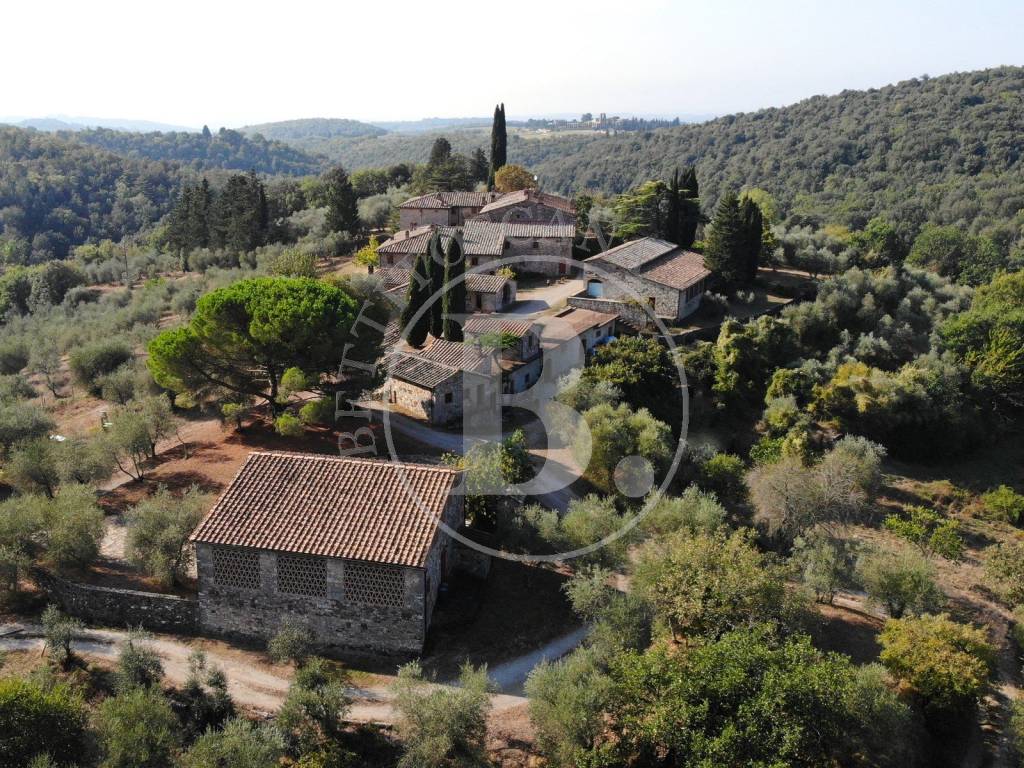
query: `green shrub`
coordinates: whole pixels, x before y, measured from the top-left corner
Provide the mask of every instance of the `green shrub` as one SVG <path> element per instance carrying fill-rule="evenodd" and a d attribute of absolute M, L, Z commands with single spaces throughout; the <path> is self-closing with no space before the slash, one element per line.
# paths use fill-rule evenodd
<path fill-rule="evenodd" d="M 329 425 L 334 423 L 336 410 L 334 398 L 322 398 L 305 403 L 299 410 L 299 419 L 305 424 L 320 424 Z"/>
<path fill-rule="evenodd" d="M 30 357 L 28 345 L 22 339 L 10 339 L 0 342 L 0 375 L 11 375 L 19 373 L 28 364 Z"/>
<path fill-rule="evenodd" d="M 63 614 L 55 605 L 49 605 L 43 613 L 41 619 L 44 630 L 45 640 L 45 646 L 52 659 L 60 666 L 66 668 L 74 657 L 72 643 L 75 635 L 82 627 L 82 623 L 78 620 Z"/>
<path fill-rule="evenodd" d="M 180 743 L 179 733 L 180 725 L 169 704 L 159 689 L 136 687 L 105 700 L 98 709 L 96 724 L 103 756 L 101 768 L 172 768 L 173 756 Z"/>
<path fill-rule="evenodd" d="M 945 518 L 935 511 L 922 506 L 907 506 L 902 514 L 889 514 L 883 522 L 884 527 L 898 536 L 918 546 L 924 553 L 933 553 L 954 561 L 958 560 L 962 557 L 965 545 L 959 534 L 959 521 L 949 518 Z"/>
<path fill-rule="evenodd" d="M 285 621 L 268 643 L 267 650 L 271 658 L 277 663 L 292 662 L 298 666 L 302 666 L 308 659 L 312 651 L 309 629 L 291 621 Z"/>
<path fill-rule="evenodd" d="M 700 469 L 699 485 L 705 490 L 713 492 L 722 503 L 729 505 L 736 505 L 741 504 L 746 500 L 748 492 L 745 480 L 746 468 L 741 458 L 732 454 L 718 453 L 713 456 L 702 465 Z"/>
<path fill-rule="evenodd" d="M 985 516 L 990 519 L 1017 524 L 1024 521 L 1024 494 L 1019 494 L 1007 485 L 1001 485 L 997 488 L 987 492 L 981 496 Z"/>
<path fill-rule="evenodd" d="M 111 373 L 134 358 L 132 349 L 126 342 L 114 339 L 106 339 L 91 343 L 73 350 L 69 357 L 70 368 L 76 381 L 94 394 L 99 394 L 99 380 L 102 375 Z"/>
<path fill-rule="evenodd" d="M 1008 541 L 985 549 L 985 573 L 993 589 L 1005 600 L 1014 605 L 1024 604 L 1024 542 Z"/>
<path fill-rule="evenodd" d="M 81 761 L 86 753 L 87 714 L 82 702 L 67 686 L 61 685 L 46 688 L 36 683 L 16 678 L 0 679 L 0 765 L 12 768 L 22 768 L 28 766 L 36 756 L 48 754 L 55 763 L 66 765 Z"/>
<path fill-rule="evenodd" d="M 941 604 L 942 595 L 935 582 L 934 568 L 923 556 L 910 550 L 899 553 L 872 552 L 861 557 L 857 562 L 856 575 L 872 603 L 885 607 L 891 617 L 900 619 L 905 613 L 918 614 L 935 609 Z"/>
<path fill-rule="evenodd" d="M 303 424 L 297 417 L 290 413 L 282 413 L 275 421 L 275 429 L 278 434 L 287 437 L 297 437 L 303 434 L 304 430 Z"/>
<path fill-rule="evenodd" d="M 930 706 L 942 709 L 957 710 L 969 705 L 979 697 L 986 688 L 994 654 L 983 630 L 955 622 L 945 614 L 937 616 L 927 615 L 915 618 L 892 619 L 887 622 L 878 640 L 883 647 L 879 658 L 894 676 L 910 685 L 917 694 Z"/>

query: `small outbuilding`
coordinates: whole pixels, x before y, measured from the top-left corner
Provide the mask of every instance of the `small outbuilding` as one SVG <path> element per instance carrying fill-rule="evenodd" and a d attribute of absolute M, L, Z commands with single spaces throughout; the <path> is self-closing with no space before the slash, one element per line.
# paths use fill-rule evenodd
<path fill-rule="evenodd" d="M 355 655 L 415 655 L 422 650 L 441 583 L 447 579 L 454 560 L 453 540 L 438 525 L 443 520 L 453 531 L 463 525 L 463 496 L 455 491 L 460 473 L 448 467 L 311 454 L 258 452 L 251 455 L 191 536 L 197 556 L 199 623 L 202 630 L 211 634 L 267 640 L 288 620 L 304 627 L 317 648 Z"/>

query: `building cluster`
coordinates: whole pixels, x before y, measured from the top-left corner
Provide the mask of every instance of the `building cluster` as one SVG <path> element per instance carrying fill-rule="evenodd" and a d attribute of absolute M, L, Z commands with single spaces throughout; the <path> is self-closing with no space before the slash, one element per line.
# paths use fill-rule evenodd
<path fill-rule="evenodd" d="M 457 564 L 471 561 L 471 553 L 447 534 L 465 524 L 460 472 L 444 466 L 291 453 L 253 453 L 192 535 L 198 566 L 200 628 L 212 634 L 267 640 L 287 621 L 306 627 L 315 645 L 344 653 L 413 655 L 422 651 L 440 590 Z M 379 248 L 379 274 L 386 292 L 405 294 L 415 261 L 438 232 L 445 247 L 449 238 L 461 236 L 466 260 L 467 315 L 462 324 L 463 341 L 430 337 L 415 349 L 404 341 L 396 322 L 389 326 L 385 340 L 388 380 L 380 392 L 389 407 L 435 426 L 457 423 L 474 404 L 500 410 L 503 396 L 553 391 L 551 379 L 567 372 L 551 360 L 573 351 L 580 366 L 617 334 L 636 332 L 636 314 L 650 313 L 671 323 L 697 309 L 709 273 L 699 255 L 653 237 L 629 242 L 582 261 L 571 261 L 577 221 L 571 200 L 527 189 L 511 194 L 440 192 L 413 198 L 400 207 L 401 230 Z M 506 264 L 516 273 L 583 276 L 585 288 L 562 309 L 545 315 L 515 314 L 516 280 Z M 548 263 L 541 256 L 562 256 Z"/>

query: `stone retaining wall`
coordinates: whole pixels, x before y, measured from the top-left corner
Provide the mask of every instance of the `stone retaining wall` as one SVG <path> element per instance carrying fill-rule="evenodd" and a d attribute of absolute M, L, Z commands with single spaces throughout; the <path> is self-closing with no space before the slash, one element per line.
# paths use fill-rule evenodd
<path fill-rule="evenodd" d="M 115 627 L 142 627 L 156 631 L 195 633 L 198 627 L 197 600 L 179 596 L 89 585 L 70 581 L 40 568 L 35 568 L 32 573 L 34 579 L 66 613 L 91 623 Z"/>

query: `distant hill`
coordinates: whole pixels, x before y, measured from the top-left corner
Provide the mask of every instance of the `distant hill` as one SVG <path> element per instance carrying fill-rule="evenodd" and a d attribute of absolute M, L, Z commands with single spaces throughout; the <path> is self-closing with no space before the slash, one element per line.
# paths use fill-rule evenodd
<path fill-rule="evenodd" d="M 380 127 L 355 120 L 330 118 L 307 118 L 245 126 L 238 131 L 250 136 L 258 134 L 268 139 L 286 142 L 305 148 L 304 142 L 315 142 L 340 137 L 356 137 L 384 135 L 387 131 Z"/>
<path fill-rule="evenodd" d="M 176 132 L 131 133 L 100 128 L 76 131 L 62 131 L 57 134 L 63 138 L 102 148 L 125 157 L 179 162 L 199 170 L 209 169 L 250 170 L 267 174 L 298 175 L 318 174 L 325 166 L 325 159 L 279 141 L 270 141 L 260 136 L 246 136 L 239 132 L 223 128 L 212 134 Z"/>
<path fill-rule="evenodd" d="M 374 121 L 373 124 L 390 132 L 407 133 L 418 133 L 475 128 L 490 127 L 492 123 L 492 117 L 441 118 L 434 117 L 411 121 Z"/>
<path fill-rule="evenodd" d="M 20 127 L 31 128 L 44 131 L 73 130 L 81 130 L 89 128 L 109 128 L 115 130 L 139 132 L 168 131 L 181 131 L 188 132 L 194 130 L 188 127 L 142 120 L 83 117 L 71 117 L 62 115 L 55 117 L 31 118 L 12 121 L 10 124 Z"/>
<path fill-rule="evenodd" d="M 156 221 L 169 210 L 182 180 L 181 170 L 174 164 L 123 156 L 67 138 L 78 134 L 57 134 L 0 126 L 0 264 L 14 264 L 66 257 L 71 248 L 86 241 L 107 238 L 117 240 Z"/>
<path fill-rule="evenodd" d="M 710 212 L 724 189 L 757 186 L 769 191 L 793 220 L 861 226 L 874 215 L 883 214 L 903 229 L 914 230 L 926 221 L 961 225 L 977 231 L 1018 219 L 1018 230 L 1024 218 L 1024 67 L 1001 68 L 910 80 L 882 88 L 813 97 L 790 106 L 722 117 L 705 123 L 585 141 L 572 137 L 553 137 L 546 142 L 509 141 L 509 161 L 525 164 L 537 173 L 545 187 L 562 192 L 585 190 L 620 192 L 651 178 L 667 178 L 675 167 L 696 164 L 705 211 Z"/>

